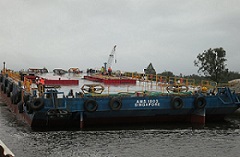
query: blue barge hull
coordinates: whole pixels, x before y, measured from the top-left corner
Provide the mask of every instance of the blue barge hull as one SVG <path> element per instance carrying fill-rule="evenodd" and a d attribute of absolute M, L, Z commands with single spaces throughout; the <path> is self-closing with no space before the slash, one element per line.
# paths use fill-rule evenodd
<path fill-rule="evenodd" d="M 239 96 L 228 88 L 224 87 L 218 88 L 214 95 L 208 95 L 201 93 L 166 93 L 148 92 L 146 91 L 140 94 L 138 92 L 134 93 L 105 94 L 87 93 L 76 93 L 70 96 L 66 95 L 62 92 L 50 89 L 45 91 L 40 94 L 34 91 L 32 93 L 26 92 L 24 88 L 7 76 L 1 75 L 1 95 L 11 110 L 19 117 L 33 128 L 52 127 L 76 127 L 83 128 L 84 126 L 99 125 L 108 125 L 141 123 L 178 122 L 186 122 L 203 124 L 207 121 L 223 120 L 225 116 L 234 113 L 240 106 Z"/>

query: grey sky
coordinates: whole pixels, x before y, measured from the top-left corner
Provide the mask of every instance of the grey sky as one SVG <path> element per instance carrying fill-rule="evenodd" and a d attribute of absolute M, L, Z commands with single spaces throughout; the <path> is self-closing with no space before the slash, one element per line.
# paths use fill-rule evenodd
<path fill-rule="evenodd" d="M 55 68 L 62 68 L 67 69 L 71 67 L 78 67 L 83 70 L 90 68 L 100 68 L 107 59 L 114 45 L 117 45 L 116 52 L 116 56 L 117 64 L 113 63 L 113 70 L 132 71 L 136 71 L 141 72 L 151 62 L 158 73 L 165 71 L 171 71 L 178 76 L 181 72 L 183 75 L 196 74 L 198 69 L 193 63 L 198 54 L 210 48 L 223 47 L 227 54 L 226 58 L 228 70 L 239 72 L 240 70 L 239 62 L 240 56 L 239 50 L 240 40 L 240 0 L 131 0 L 0 0 L 0 62 L 6 61 L 8 68 L 16 70 L 25 69 L 32 67 L 40 68 L 45 67 L 51 71 Z"/>

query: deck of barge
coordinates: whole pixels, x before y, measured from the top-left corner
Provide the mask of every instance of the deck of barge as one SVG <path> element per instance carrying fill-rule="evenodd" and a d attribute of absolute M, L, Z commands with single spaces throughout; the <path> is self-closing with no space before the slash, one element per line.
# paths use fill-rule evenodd
<path fill-rule="evenodd" d="M 84 79 L 91 81 L 104 83 L 105 84 L 136 84 L 136 79 L 131 78 L 127 77 L 118 77 L 103 75 L 88 75 L 84 76 Z"/>

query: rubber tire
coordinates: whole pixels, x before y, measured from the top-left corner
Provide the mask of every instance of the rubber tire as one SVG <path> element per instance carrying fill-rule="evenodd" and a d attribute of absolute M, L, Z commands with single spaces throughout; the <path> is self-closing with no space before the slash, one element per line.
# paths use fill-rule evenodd
<path fill-rule="evenodd" d="M 171 101 L 171 105 L 173 109 L 177 109 L 177 110 L 182 108 L 184 104 L 182 99 L 180 98 L 182 97 L 177 96 L 175 97 L 173 97 Z"/>
<path fill-rule="evenodd" d="M 31 109 L 35 111 L 39 111 L 40 110 L 44 107 L 44 103 L 42 98 L 35 98 L 30 105 Z"/>
<path fill-rule="evenodd" d="M 24 111 L 23 106 L 23 102 L 21 101 L 16 105 L 18 105 L 18 109 L 19 113 L 23 113 Z"/>
<path fill-rule="evenodd" d="M 98 106 L 97 102 L 94 100 L 86 100 L 84 103 L 84 109 L 89 112 L 95 112 L 97 110 Z"/>
<path fill-rule="evenodd" d="M 116 98 L 112 98 L 109 102 L 109 107 L 112 109 L 110 110 L 116 111 L 121 109 L 122 105 L 122 103 L 120 99 L 115 97 Z"/>
<path fill-rule="evenodd" d="M 200 96 L 198 97 L 196 97 L 194 101 L 194 104 L 195 108 L 200 109 L 201 109 L 205 108 L 206 104 L 206 99 L 204 97 Z"/>

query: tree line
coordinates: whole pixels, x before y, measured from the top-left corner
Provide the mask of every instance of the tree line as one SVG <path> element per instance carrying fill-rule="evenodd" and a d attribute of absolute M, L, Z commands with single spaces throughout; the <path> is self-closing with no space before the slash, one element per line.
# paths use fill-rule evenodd
<path fill-rule="evenodd" d="M 219 48 L 213 48 L 215 49 L 209 48 L 208 50 L 204 50 L 203 53 L 199 53 L 197 56 L 196 60 L 194 60 L 194 66 L 198 67 L 198 74 L 201 74 L 199 75 L 194 75 L 196 74 L 185 76 L 177 76 L 186 78 L 195 79 L 196 81 L 206 79 L 204 80 L 209 80 L 214 81 L 218 83 L 226 83 L 229 81 L 236 79 L 240 79 L 240 73 L 238 72 L 230 71 L 227 67 L 226 60 L 227 62 L 226 55 L 226 51 L 221 47 Z M 172 77 L 176 76 L 178 75 L 174 75 L 171 71 L 167 71 L 160 73 L 160 75 Z"/>

